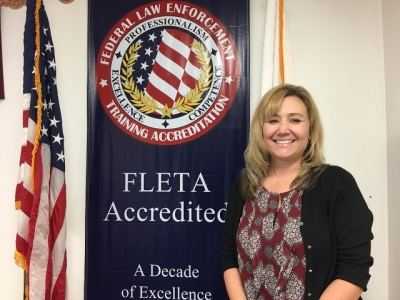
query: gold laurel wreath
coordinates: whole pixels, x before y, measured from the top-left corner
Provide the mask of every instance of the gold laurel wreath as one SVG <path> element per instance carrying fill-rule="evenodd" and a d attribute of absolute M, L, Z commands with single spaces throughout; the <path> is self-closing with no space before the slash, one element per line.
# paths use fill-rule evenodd
<path fill-rule="evenodd" d="M 179 98 L 170 109 L 166 103 L 164 107 L 159 107 L 157 103 L 153 98 L 146 95 L 143 91 L 139 90 L 133 79 L 133 70 L 132 66 L 137 62 L 137 53 L 142 46 L 138 43 L 134 44 L 129 48 L 122 61 L 123 66 L 121 69 L 120 79 L 123 86 L 124 91 L 129 94 L 135 107 L 139 108 L 139 111 L 145 114 L 149 114 L 155 112 L 156 110 L 160 110 L 162 114 L 161 118 L 167 117 L 171 118 L 172 111 L 175 110 L 182 113 L 187 113 L 194 110 L 200 103 L 202 94 L 209 89 L 213 72 L 211 72 L 211 58 L 207 51 L 205 51 L 203 44 L 195 40 L 191 45 L 196 53 L 196 57 L 201 66 L 200 72 L 201 74 L 195 87 L 184 96 Z"/>

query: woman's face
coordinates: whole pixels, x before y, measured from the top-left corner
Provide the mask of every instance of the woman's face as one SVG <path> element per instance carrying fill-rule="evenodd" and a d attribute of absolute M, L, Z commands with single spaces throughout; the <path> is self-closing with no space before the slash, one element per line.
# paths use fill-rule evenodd
<path fill-rule="evenodd" d="M 284 98 L 281 106 L 278 112 L 263 124 L 263 137 L 265 146 L 267 151 L 271 156 L 271 164 L 282 163 L 297 163 L 301 162 L 303 154 L 310 138 L 310 125 L 307 108 L 306 107 L 301 99 L 295 96 L 289 96 Z"/>

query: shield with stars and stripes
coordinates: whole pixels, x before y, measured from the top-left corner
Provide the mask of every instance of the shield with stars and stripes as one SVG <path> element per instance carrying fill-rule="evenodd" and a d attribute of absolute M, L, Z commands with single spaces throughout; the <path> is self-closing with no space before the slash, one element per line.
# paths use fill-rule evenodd
<path fill-rule="evenodd" d="M 192 5 L 190 9 L 173 12 L 166 2 L 160 1 L 139 8 L 124 16 L 109 32 L 104 40 L 97 58 L 97 90 L 104 109 L 117 126 L 133 137 L 152 144 L 174 145 L 184 143 L 202 136 L 219 123 L 229 109 L 234 100 L 240 79 L 240 68 L 234 43 L 227 29 L 217 18 L 199 7 Z M 167 16 L 161 11 L 171 11 Z M 142 15 L 143 11 L 148 12 Z"/>

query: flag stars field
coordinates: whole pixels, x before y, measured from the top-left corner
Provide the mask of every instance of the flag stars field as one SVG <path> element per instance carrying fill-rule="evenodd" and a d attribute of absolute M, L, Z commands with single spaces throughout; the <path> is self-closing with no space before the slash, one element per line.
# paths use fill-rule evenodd
<path fill-rule="evenodd" d="M 53 119 L 49 119 L 50 121 L 50 126 L 53 126 L 57 127 L 57 123 L 61 121 L 57 120 L 55 116 L 54 115 Z"/>
<path fill-rule="evenodd" d="M 141 63 L 141 69 L 142 69 L 146 70 L 149 65 L 148 66 L 146 61 L 143 63 Z"/>
<path fill-rule="evenodd" d="M 146 49 L 146 53 L 145 54 L 149 56 L 151 56 L 152 51 L 153 52 L 150 47 Z"/>
<path fill-rule="evenodd" d="M 52 106 L 56 104 L 55 103 L 54 104 L 50 98 L 50 101 L 48 103 L 48 109 L 51 110 L 52 110 Z"/>
<path fill-rule="evenodd" d="M 57 153 L 58 159 L 56 160 L 62 160 L 62 162 L 64 162 L 65 156 L 62 150 L 61 153 Z"/>
<path fill-rule="evenodd" d="M 154 41 L 156 38 L 156 37 L 154 33 L 150 34 L 149 35 L 149 42 L 151 40 L 153 43 Z"/>
<path fill-rule="evenodd" d="M 57 143 L 56 142 L 61 145 L 61 140 L 62 142 L 63 138 L 59 136 L 61 135 L 57 134 L 57 136 L 51 136 L 54 138 L 53 143 Z"/>
<path fill-rule="evenodd" d="M 44 124 L 41 131 L 42 133 L 42 137 L 47 136 L 48 136 L 48 132 L 47 134 L 48 130 L 49 129 L 45 128 Z"/>
<path fill-rule="evenodd" d="M 138 77 L 137 78 L 137 83 L 142 85 L 142 84 L 144 80 L 142 76 Z"/>
<path fill-rule="evenodd" d="M 45 43 L 46 50 L 44 51 L 51 51 L 54 46 L 49 42 L 46 44 Z"/>
<path fill-rule="evenodd" d="M 49 63 L 49 68 L 54 68 L 55 71 L 56 67 L 56 64 L 54 60 L 54 58 L 52 61 L 48 61 Z"/>

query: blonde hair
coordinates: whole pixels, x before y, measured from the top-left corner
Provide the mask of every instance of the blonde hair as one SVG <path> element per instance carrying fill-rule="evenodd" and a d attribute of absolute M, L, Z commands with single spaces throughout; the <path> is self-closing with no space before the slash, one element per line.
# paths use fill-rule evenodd
<path fill-rule="evenodd" d="M 254 113 L 250 128 L 249 142 L 244 153 L 245 167 L 242 172 L 242 188 L 243 196 L 248 200 L 253 200 L 257 190 L 260 186 L 264 178 L 268 176 L 271 170 L 271 165 L 270 156 L 265 147 L 263 136 L 263 124 L 278 112 L 285 97 L 294 96 L 302 100 L 307 109 L 310 125 L 310 141 L 303 155 L 300 172 L 291 184 L 291 188 L 295 188 L 303 190 L 312 186 L 321 172 L 325 169 L 323 149 L 323 143 L 324 137 L 322 124 L 317 107 L 309 92 L 304 87 L 287 84 L 282 84 L 271 89 L 261 99 Z"/>

